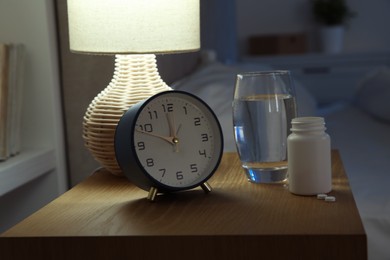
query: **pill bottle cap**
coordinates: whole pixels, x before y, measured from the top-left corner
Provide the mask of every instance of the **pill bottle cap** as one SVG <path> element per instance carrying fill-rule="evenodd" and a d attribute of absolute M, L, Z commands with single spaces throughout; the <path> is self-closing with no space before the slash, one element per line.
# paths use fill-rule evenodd
<path fill-rule="evenodd" d="M 291 130 L 295 132 L 304 131 L 322 131 L 326 130 L 324 118 L 322 117 L 299 117 L 292 119 L 292 123 L 291 121 L 292 126 Z"/>

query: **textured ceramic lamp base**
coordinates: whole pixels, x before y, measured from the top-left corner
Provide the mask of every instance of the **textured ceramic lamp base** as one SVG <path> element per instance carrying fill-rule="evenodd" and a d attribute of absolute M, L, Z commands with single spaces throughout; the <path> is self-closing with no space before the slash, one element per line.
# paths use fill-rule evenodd
<path fill-rule="evenodd" d="M 125 111 L 126 111 L 133 105 L 157 93 L 172 89 L 162 81 L 158 72 L 155 55 L 151 54 L 146 55 L 116 55 L 115 70 L 113 77 L 109 85 L 100 93 L 95 97 L 89 106 L 84 117 L 83 128 L 83 136 L 86 146 L 99 163 L 113 174 L 118 175 L 123 175 L 115 157 L 114 140 L 116 126 Z"/>

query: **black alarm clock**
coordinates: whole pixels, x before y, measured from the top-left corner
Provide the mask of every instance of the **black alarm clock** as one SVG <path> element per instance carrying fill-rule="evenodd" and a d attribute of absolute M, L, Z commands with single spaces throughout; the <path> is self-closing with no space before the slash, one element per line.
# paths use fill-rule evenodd
<path fill-rule="evenodd" d="M 211 191 L 211 187 L 206 182 L 213 174 L 219 166 L 223 152 L 223 135 L 219 121 L 209 106 L 199 98 L 187 92 L 171 90 L 159 93 L 131 107 L 122 117 L 117 126 L 115 136 L 115 150 L 117 162 L 124 174 L 129 180 L 140 188 L 149 191 L 147 198 L 153 201 L 158 193 L 176 192 L 200 186 L 207 192 Z"/>

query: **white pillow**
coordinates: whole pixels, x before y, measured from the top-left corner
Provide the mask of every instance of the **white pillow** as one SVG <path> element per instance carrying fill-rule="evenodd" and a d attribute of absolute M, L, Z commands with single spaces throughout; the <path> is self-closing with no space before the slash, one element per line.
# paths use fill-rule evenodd
<path fill-rule="evenodd" d="M 378 69 L 373 72 L 368 74 L 365 78 L 361 80 L 359 84 L 360 86 L 356 94 L 355 99 L 355 103 L 358 107 L 367 112 L 375 117 L 380 119 L 390 121 L 390 68 L 386 67 L 382 68 Z"/>

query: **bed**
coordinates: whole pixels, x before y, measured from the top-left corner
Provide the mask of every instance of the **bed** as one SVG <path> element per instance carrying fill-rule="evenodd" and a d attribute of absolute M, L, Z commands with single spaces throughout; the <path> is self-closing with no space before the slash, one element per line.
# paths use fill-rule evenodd
<path fill-rule="evenodd" d="M 390 69 L 382 68 L 361 79 L 357 93 L 349 101 L 337 99 L 325 106 L 319 107 L 316 100 L 307 90 L 304 86 L 295 80 L 295 87 L 297 102 L 298 116 L 323 116 L 326 122 L 327 130 L 332 140 L 333 149 L 339 149 L 350 183 L 368 238 L 368 255 L 371 260 L 390 259 L 390 190 L 388 186 L 390 182 L 390 129 L 390 101 Z M 225 142 L 225 151 L 236 151 L 233 134 L 231 107 L 236 74 L 245 71 L 256 71 L 273 69 L 265 64 L 247 64 L 225 65 L 217 62 L 212 59 L 205 59 L 196 71 L 172 85 L 174 89 L 187 91 L 201 97 L 214 110 L 222 125 Z"/>

